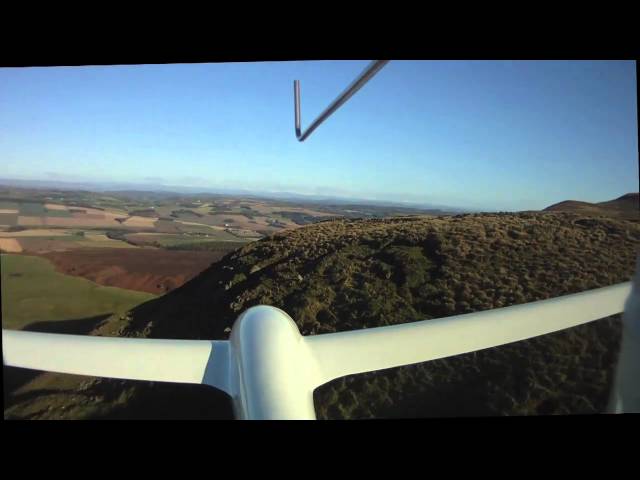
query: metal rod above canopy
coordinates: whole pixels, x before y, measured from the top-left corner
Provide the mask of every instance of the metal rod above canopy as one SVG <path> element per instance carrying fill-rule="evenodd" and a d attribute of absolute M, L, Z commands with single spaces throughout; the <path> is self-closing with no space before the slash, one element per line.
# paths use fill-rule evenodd
<path fill-rule="evenodd" d="M 304 132 L 301 132 L 300 95 L 300 82 L 294 79 L 294 96 L 295 118 L 295 130 L 297 139 L 302 142 L 323 122 L 341 106 L 363 86 L 389 62 L 388 60 L 376 60 L 371 62 L 361 74 L 320 114 Z"/>

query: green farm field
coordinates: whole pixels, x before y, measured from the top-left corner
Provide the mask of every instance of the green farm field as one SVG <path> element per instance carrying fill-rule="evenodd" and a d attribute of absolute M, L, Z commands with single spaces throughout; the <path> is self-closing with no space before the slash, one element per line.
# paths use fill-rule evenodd
<path fill-rule="evenodd" d="M 42 203 L 30 202 L 25 202 L 20 204 L 20 215 L 34 216 L 41 215 L 45 215 L 47 212 Z"/>
<path fill-rule="evenodd" d="M 19 204 L 16 202 L 4 200 L 0 200 L 0 209 L 12 209 L 19 210 Z"/>
<path fill-rule="evenodd" d="M 155 298 L 155 295 L 118 288 L 101 286 L 82 278 L 66 275 L 56 272 L 53 265 L 45 259 L 31 256 L 2 254 L 0 258 L 2 275 L 2 327 L 10 329 L 21 329 L 31 324 L 43 322 L 55 322 L 81 319 L 124 312 L 148 300 Z"/>

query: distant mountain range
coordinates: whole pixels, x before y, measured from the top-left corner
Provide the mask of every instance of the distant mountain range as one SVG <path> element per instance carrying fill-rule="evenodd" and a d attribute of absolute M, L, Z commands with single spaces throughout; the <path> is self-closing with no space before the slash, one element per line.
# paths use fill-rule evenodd
<path fill-rule="evenodd" d="M 95 192 L 128 194 L 137 197 L 144 196 L 160 198 L 170 196 L 189 196 L 193 197 L 217 195 L 224 196 L 240 196 L 246 198 L 276 200 L 292 202 L 315 204 L 350 205 L 361 205 L 410 208 L 420 210 L 429 210 L 452 213 L 464 213 L 477 211 L 474 209 L 460 208 L 446 205 L 415 202 L 404 202 L 389 200 L 375 200 L 352 197 L 345 197 L 326 195 L 299 194 L 294 192 L 249 190 L 243 189 L 211 188 L 145 183 L 113 182 L 76 182 L 56 180 L 33 180 L 0 178 L 0 185 L 23 188 L 73 190 L 79 190 Z"/>
<path fill-rule="evenodd" d="M 422 210 L 431 210 L 443 213 L 476 213 L 479 209 L 462 208 L 445 205 L 414 202 L 404 202 L 343 197 L 300 194 L 292 192 L 274 192 L 239 189 L 210 188 L 144 183 L 114 182 L 74 182 L 58 180 L 32 180 L 0 178 L 0 185 L 37 189 L 50 188 L 65 190 L 83 190 L 95 192 L 127 194 L 137 197 L 154 197 L 158 198 L 178 196 L 240 196 L 248 198 L 278 200 L 316 204 L 325 204 L 346 206 L 351 205 L 364 205 L 388 207 L 399 207 Z M 621 218 L 638 218 L 640 211 L 640 193 L 628 193 L 614 200 L 597 203 L 572 200 L 563 201 L 547 207 L 542 211 L 561 211 L 614 216 Z"/>
<path fill-rule="evenodd" d="M 597 203 L 592 203 L 580 201 L 570 200 L 563 201 L 552 205 L 544 209 L 544 211 L 556 211 L 582 213 L 593 215 L 601 215 L 612 216 L 622 218 L 636 218 L 640 217 L 640 193 L 628 193 L 613 200 Z"/>

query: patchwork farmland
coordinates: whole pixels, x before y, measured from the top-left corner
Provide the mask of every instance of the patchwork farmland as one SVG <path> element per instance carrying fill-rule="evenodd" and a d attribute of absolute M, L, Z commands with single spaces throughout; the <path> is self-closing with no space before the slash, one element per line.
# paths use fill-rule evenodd
<path fill-rule="evenodd" d="M 146 298 L 137 295 L 162 295 L 179 287 L 228 254 L 250 243 L 306 225 L 338 217 L 380 217 L 394 215 L 426 213 L 402 208 L 321 206 L 252 198 L 234 198 L 217 195 L 194 196 L 153 192 L 97 192 L 23 188 L 0 186 L 0 250 L 3 254 L 3 266 L 13 272 L 8 276 L 3 272 L 4 305 L 14 306 L 29 303 L 45 309 L 68 303 L 68 319 L 81 314 L 72 309 L 89 290 L 99 292 L 99 287 L 117 288 L 121 292 L 130 292 L 134 299 Z M 30 320 L 37 322 L 49 317 L 42 312 L 27 309 L 19 322 L 2 323 L 4 327 L 19 328 Z M 30 301 L 27 277 L 35 282 L 34 287 L 44 282 L 53 282 L 49 297 L 36 288 Z M 61 294 L 57 286 L 75 285 L 79 295 Z M 30 272 L 28 277 L 20 270 L 22 264 Z M 55 320 L 63 321 L 66 314 L 60 313 Z M 33 279 L 38 275 L 42 275 L 42 282 Z M 87 311 L 87 316 L 97 312 Z"/>
<path fill-rule="evenodd" d="M 97 192 L 23 188 L 0 186 L 0 251 L 7 254 L 36 256 L 48 262 L 61 274 L 81 277 L 104 286 L 112 286 L 154 294 L 163 294 L 178 287 L 227 254 L 252 242 L 305 225 L 334 218 L 360 216 L 368 218 L 395 215 L 426 213 L 410 209 L 355 206 L 344 208 L 333 205 L 322 206 L 253 198 L 234 198 L 217 195 L 194 196 L 153 192 Z"/>
<path fill-rule="evenodd" d="M 56 272 L 52 264 L 45 259 L 33 256 L 2 254 L 0 258 L 2 273 L 2 316 L 3 328 L 18 329 L 26 328 L 33 329 L 38 325 L 42 326 L 48 322 L 60 322 L 121 313 L 145 301 L 152 299 L 154 295 L 118 288 L 101 286 L 84 279 L 63 274 Z"/>
<path fill-rule="evenodd" d="M 95 192 L 20 188 L 0 186 L 0 252 L 12 255 L 10 262 L 15 266 L 21 261 L 13 258 L 23 256 L 28 264 L 38 261 L 39 271 L 50 280 L 55 277 L 44 273 L 49 268 L 62 278 L 81 277 L 95 285 L 118 288 L 133 292 L 161 295 L 180 286 L 229 253 L 245 245 L 276 233 L 293 229 L 307 223 L 329 218 L 336 213 L 267 200 L 228 198 L 214 195 L 203 198 L 148 192 Z M 4 278 L 10 289 L 18 280 L 17 276 Z M 45 298 L 39 297 L 39 302 L 49 303 Z"/>

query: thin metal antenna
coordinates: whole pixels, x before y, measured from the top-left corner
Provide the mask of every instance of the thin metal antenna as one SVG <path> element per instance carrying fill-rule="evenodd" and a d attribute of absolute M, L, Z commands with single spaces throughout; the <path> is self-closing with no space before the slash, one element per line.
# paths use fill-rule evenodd
<path fill-rule="evenodd" d="M 301 142 L 305 140 L 317 127 L 340 107 L 389 62 L 388 60 L 373 60 L 365 69 L 336 99 L 333 103 L 322 112 L 307 129 L 305 132 L 301 132 L 300 95 L 300 82 L 294 79 L 294 98 L 295 120 L 295 131 L 297 139 Z"/>

